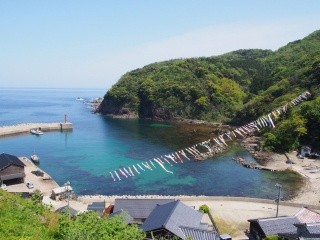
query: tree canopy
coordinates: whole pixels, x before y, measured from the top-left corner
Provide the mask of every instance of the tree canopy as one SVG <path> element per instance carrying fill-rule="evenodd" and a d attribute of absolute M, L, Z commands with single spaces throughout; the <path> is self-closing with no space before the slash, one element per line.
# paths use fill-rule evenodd
<path fill-rule="evenodd" d="M 320 69 L 320 29 L 304 38 L 290 43 L 276 51 L 255 49 L 241 50 L 228 53 L 220 56 L 170 60 L 151 64 L 124 74 L 116 84 L 105 94 L 104 99 L 98 110 L 101 114 L 119 114 L 124 109 L 136 113 L 140 118 L 165 119 L 182 118 L 224 122 L 239 125 L 253 120 L 285 103 L 307 89 L 312 93 L 313 99 L 319 97 Z M 313 100 L 299 111 L 289 116 L 291 123 L 305 119 L 304 123 L 306 131 L 300 133 L 294 144 L 290 142 L 288 148 L 295 146 L 302 141 L 313 144 L 318 144 L 317 138 L 310 128 L 319 122 L 319 116 L 309 108 L 314 105 Z M 281 125 L 281 132 L 291 131 L 289 128 L 285 129 L 286 122 Z M 270 144 L 273 135 L 266 135 Z M 280 136 L 274 132 L 273 136 Z M 284 141 L 277 138 L 278 142 Z"/>

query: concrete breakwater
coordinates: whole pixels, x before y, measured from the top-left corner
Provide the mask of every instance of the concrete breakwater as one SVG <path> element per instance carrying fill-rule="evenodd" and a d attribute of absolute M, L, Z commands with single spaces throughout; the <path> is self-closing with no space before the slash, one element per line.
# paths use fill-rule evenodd
<path fill-rule="evenodd" d="M 74 128 L 73 127 L 72 123 L 68 122 L 65 122 L 61 123 L 27 123 L 9 126 L 1 126 L 0 129 L 0 137 L 22 134 L 30 133 L 31 128 L 32 129 L 39 129 L 44 132 L 53 131 L 70 131 Z"/>

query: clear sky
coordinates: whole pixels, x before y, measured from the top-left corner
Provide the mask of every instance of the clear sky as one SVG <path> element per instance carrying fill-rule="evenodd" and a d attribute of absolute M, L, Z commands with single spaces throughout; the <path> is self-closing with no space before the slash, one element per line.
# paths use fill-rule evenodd
<path fill-rule="evenodd" d="M 320 0 L 174 0 L 85 0 L 0 0 L 0 88 L 9 87 L 32 88 L 36 87 L 63 88 L 97 88 L 108 89 L 126 72 L 153 62 L 177 58 L 213 56 L 239 49 L 258 48 L 275 50 L 291 41 L 300 39 L 314 31 L 320 29 Z"/>

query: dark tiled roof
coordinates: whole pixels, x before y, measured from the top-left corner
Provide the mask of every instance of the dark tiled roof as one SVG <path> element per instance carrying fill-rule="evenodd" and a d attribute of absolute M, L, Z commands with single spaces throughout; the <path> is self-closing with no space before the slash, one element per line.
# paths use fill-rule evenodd
<path fill-rule="evenodd" d="M 319 240 L 320 239 L 320 235 L 316 237 L 300 237 L 300 239 L 298 240 Z"/>
<path fill-rule="evenodd" d="M 306 228 L 310 234 L 320 234 L 320 223 L 315 223 L 311 224 L 306 224 Z"/>
<path fill-rule="evenodd" d="M 154 230 L 163 228 L 169 231 L 175 235 L 179 237 L 184 239 L 185 236 L 180 227 L 182 226 L 192 228 L 201 228 L 201 220 L 203 214 L 184 204 L 178 200 L 176 201 L 161 205 L 159 205 L 154 209 L 146 220 L 141 227 L 144 231 L 148 232 Z"/>
<path fill-rule="evenodd" d="M 126 224 L 128 224 L 133 223 L 133 219 L 127 211 L 121 210 L 120 211 L 114 212 L 113 213 L 109 215 L 109 217 L 118 216 L 122 217 L 122 218 Z"/>
<path fill-rule="evenodd" d="M 306 208 L 301 208 L 298 213 L 291 217 L 281 217 L 275 218 L 257 219 L 249 220 L 249 222 L 256 222 L 258 223 L 265 234 L 266 235 L 288 234 L 296 234 L 297 230 L 295 226 L 293 224 L 298 225 L 302 223 L 309 223 L 320 222 L 320 214 L 314 211 L 312 211 Z"/>
<path fill-rule="evenodd" d="M 320 239 L 320 222 L 318 223 L 313 223 L 295 224 L 295 225 L 297 228 L 297 234 L 295 235 L 299 235 L 300 233 L 300 237 L 304 237 L 306 239 L 317 237 L 319 237 L 316 239 Z"/>
<path fill-rule="evenodd" d="M 98 211 L 100 214 L 101 215 L 103 214 L 105 207 L 105 202 L 93 202 L 92 204 L 88 205 L 87 210 L 96 211 Z"/>
<path fill-rule="evenodd" d="M 26 165 L 17 157 L 9 154 L 3 153 L 1 154 L 0 155 L 0 170 L 1 170 L 11 165 L 15 165 L 23 167 Z"/>
<path fill-rule="evenodd" d="M 269 235 L 276 235 L 280 233 L 295 233 L 297 228 L 293 225 L 299 223 L 299 220 L 295 217 L 280 217 L 278 218 L 258 219 L 257 221 L 262 229 L 266 236 Z"/>
<path fill-rule="evenodd" d="M 219 237 L 216 232 L 212 231 L 198 229 L 196 228 L 184 227 L 180 227 L 185 237 L 191 237 L 192 240 L 218 240 L 219 238 Z"/>
<path fill-rule="evenodd" d="M 174 199 L 115 199 L 114 210 L 114 212 L 121 211 L 119 210 L 124 210 L 128 212 L 133 218 L 147 218 L 156 206 L 174 201 Z"/>
<path fill-rule="evenodd" d="M 68 207 L 67 205 L 65 206 L 60 208 L 55 211 L 61 213 L 68 212 L 70 208 L 70 215 L 72 216 L 76 214 L 77 214 L 77 210 L 73 209 L 74 208 Z"/>
<path fill-rule="evenodd" d="M 298 230 L 298 233 L 301 232 L 299 237 L 301 237 L 298 239 L 305 240 L 319 240 L 320 238 L 320 223 L 311 223 L 307 224 L 301 224 L 297 225 L 298 229 L 301 229 L 300 231 Z"/>

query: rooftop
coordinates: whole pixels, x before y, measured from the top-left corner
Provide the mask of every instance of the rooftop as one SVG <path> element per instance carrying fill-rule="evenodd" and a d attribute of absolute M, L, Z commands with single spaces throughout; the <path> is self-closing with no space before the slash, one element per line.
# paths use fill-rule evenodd
<path fill-rule="evenodd" d="M 170 202 L 162 205 L 155 206 L 157 207 L 152 211 L 150 215 L 142 225 L 141 227 L 144 231 L 148 232 L 154 230 L 163 228 L 169 231 L 180 238 L 185 239 L 186 236 L 181 227 L 185 227 L 185 232 L 190 231 L 191 228 L 201 230 L 205 230 L 208 226 L 201 224 L 202 214 L 201 212 L 197 211 L 181 202 L 179 201 Z"/>
<path fill-rule="evenodd" d="M 127 211 L 133 218 L 147 218 L 156 206 L 164 204 L 175 201 L 173 200 L 175 199 L 121 199 L 117 198 L 119 199 L 115 199 L 114 208 L 114 212 L 119 212 L 117 211 L 123 210 Z"/>
<path fill-rule="evenodd" d="M 15 165 L 23 167 L 26 165 L 16 156 L 11 155 L 9 154 L 3 153 L 1 154 L 0 155 L 0 170 L 2 170 L 7 167 L 11 165 Z"/>

